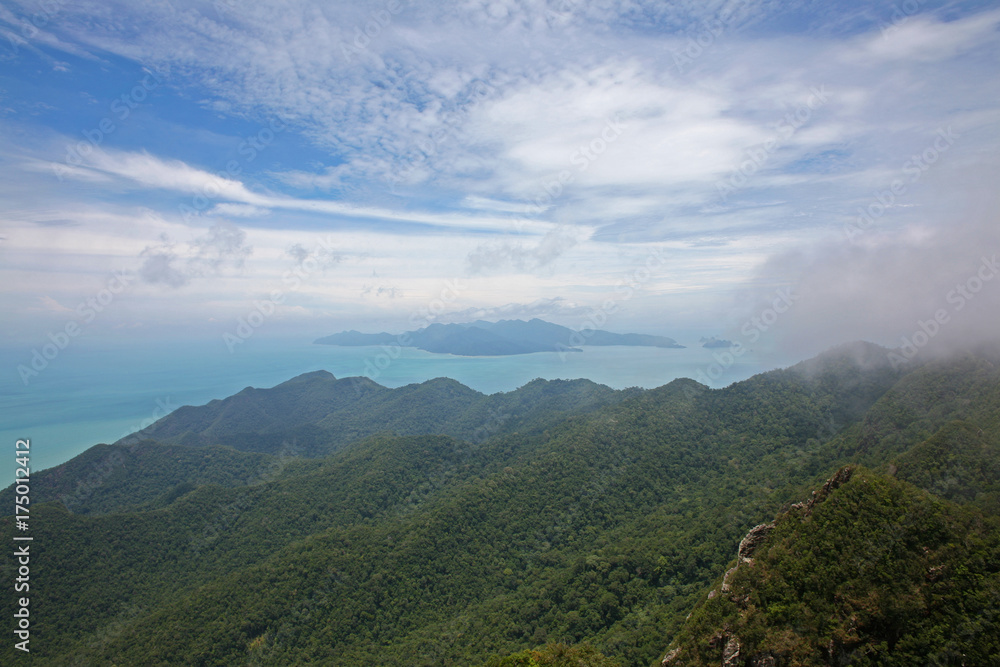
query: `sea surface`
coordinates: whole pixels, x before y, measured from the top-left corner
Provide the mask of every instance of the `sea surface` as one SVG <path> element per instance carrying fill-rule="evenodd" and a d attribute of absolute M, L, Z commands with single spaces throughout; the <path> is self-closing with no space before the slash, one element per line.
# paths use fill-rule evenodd
<path fill-rule="evenodd" d="M 9 444 L 8 455 L 0 458 L 0 489 L 13 481 L 15 440 L 31 438 L 31 469 L 38 470 L 61 464 L 97 443 L 110 443 L 146 426 L 181 405 L 198 405 L 236 393 L 246 387 L 271 387 L 304 372 L 324 369 L 339 377 L 366 375 L 384 386 L 395 387 L 447 376 L 483 393 L 509 392 L 536 378 L 553 379 L 586 378 L 618 389 L 635 386 L 653 389 L 679 377 L 690 377 L 717 388 L 776 367 L 775 362 L 763 363 L 749 351 L 740 358 L 726 357 L 724 351 L 693 347 L 674 349 L 638 347 L 584 347 L 582 352 L 550 352 L 498 357 L 467 357 L 429 353 L 414 349 L 314 345 L 310 340 L 251 339 L 231 353 L 219 338 L 199 341 L 114 345 L 104 341 L 76 340 L 25 385 L 17 371 L 17 365 L 30 363 L 31 350 L 20 347 L 0 348 L 0 441 Z"/>

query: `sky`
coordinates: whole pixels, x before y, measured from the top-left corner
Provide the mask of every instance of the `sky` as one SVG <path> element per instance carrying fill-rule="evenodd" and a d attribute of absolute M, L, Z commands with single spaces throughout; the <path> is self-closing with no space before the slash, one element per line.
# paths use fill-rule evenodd
<path fill-rule="evenodd" d="M 75 338 L 146 341 L 190 337 L 233 342 L 233 337 L 328 334 L 347 329 L 398 332 L 436 322 L 538 317 L 578 329 L 590 327 L 674 336 L 719 335 L 746 346 L 777 347 L 805 355 L 858 338 L 892 346 L 961 343 L 996 336 L 1000 322 L 1000 200 L 1000 8 L 993 2 L 506 0 L 333 2 L 4 0 L 0 5 L 0 309 L 4 313 L 3 342 L 26 352 Z"/>

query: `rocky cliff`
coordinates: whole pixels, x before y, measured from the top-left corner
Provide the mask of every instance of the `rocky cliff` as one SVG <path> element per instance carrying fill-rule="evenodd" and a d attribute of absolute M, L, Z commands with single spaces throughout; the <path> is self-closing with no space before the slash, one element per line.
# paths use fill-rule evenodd
<path fill-rule="evenodd" d="M 1000 542 L 997 519 L 928 494 L 906 483 L 859 468 L 845 466 L 804 502 L 795 504 L 770 523 L 754 526 L 739 544 L 736 560 L 698 605 L 670 645 L 661 663 L 669 667 L 700 665 L 744 667 L 947 664 L 962 665 L 996 664 L 1000 649 Z"/>

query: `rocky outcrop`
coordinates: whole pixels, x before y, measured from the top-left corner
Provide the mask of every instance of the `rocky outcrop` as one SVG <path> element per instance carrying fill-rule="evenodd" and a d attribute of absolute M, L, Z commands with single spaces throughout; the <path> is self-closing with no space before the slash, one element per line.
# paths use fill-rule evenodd
<path fill-rule="evenodd" d="M 768 523 L 760 524 L 751 529 L 745 537 L 741 541 L 738 548 L 738 555 L 741 562 L 748 563 L 752 563 L 752 558 L 754 553 L 765 540 L 768 535 L 774 527 L 774 521 Z"/>
<path fill-rule="evenodd" d="M 680 654 L 680 648 L 675 648 L 667 653 L 663 659 L 660 665 L 669 667 Z"/>
<path fill-rule="evenodd" d="M 725 573 L 721 589 L 722 593 L 729 592 L 730 588 L 729 580 L 732 574 L 742 565 L 752 565 L 754 555 L 775 526 L 774 521 L 754 526 L 740 542 L 738 548 L 737 564 Z M 728 630 L 719 634 L 715 638 L 720 645 L 724 642 L 722 667 L 737 667 L 742 664 L 740 656 L 741 652 L 741 646 L 736 636 L 728 634 Z M 668 666 L 681 663 L 676 662 L 680 655 L 680 648 L 675 648 L 667 653 L 661 662 L 663 666 Z M 713 599 L 718 595 L 718 591 L 713 590 L 708 595 L 709 599 Z M 762 667 L 768 667 L 768 663 L 762 663 Z"/>
<path fill-rule="evenodd" d="M 854 466 L 845 466 L 832 476 L 823 486 L 819 491 L 813 491 L 808 501 L 801 503 L 796 503 L 791 506 L 791 509 L 802 510 L 802 517 L 810 515 L 815 505 L 825 499 L 832 492 L 850 480 L 854 471 Z"/>
<path fill-rule="evenodd" d="M 764 653 L 747 656 L 743 655 L 742 647 L 739 639 L 729 627 L 723 627 L 716 632 L 710 644 L 715 647 L 722 646 L 722 667 L 737 667 L 748 664 L 752 667 L 776 667 L 777 663 L 776 658 L 769 653 Z M 736 564 L 724 574 L 721 591 L 713 589 L 708 595 L 708 599 L 715 599 L 720 593 L 731 593 L 731 580 L 734 573 L 742 566 L 753 566 L 754 556 L 765 542 L 775 526 L 775 521 L 754 526 L 739 543 Z M 800 511 L 803 518 L 809 516 L 815 506 L 826 498 L 835 490 L 850 480 L 854 472 L 854 466 L 846 466 L 838 471 L 817 491 L 813 491 L 808 501 L 793 504 L 791 509 Z M 683 664 L 681 660 L 681 648 L 677 647 L 667 652 L 660 664 L 667 667 Z M 747 597 L 735 597 L 730 598 L 741 610 L 746 611 Z"/>
<path fill-rule="evenodd" d="M 768 522 L 770 523 L 760 524 L 752 528 L 748 533 L 741 541 L 738 548 L 738 553 L 737 564 L 726 572 L 723 579 L 722 592 L 729 592 L 730 588 L 729 580 L 741 564 L 752 564 L 753 560 L 753 555 L 760 546 L 766 539 L 768 535 L 775 526 L 774 522 Z"/>
<path fill-rule="evenodd" d="M 738 639 L 734 636 L 730 636 L 723 650 L 722 657 L 722 667 L 738 667 L 740 663 L 740 657 L 741 647 Z"/>

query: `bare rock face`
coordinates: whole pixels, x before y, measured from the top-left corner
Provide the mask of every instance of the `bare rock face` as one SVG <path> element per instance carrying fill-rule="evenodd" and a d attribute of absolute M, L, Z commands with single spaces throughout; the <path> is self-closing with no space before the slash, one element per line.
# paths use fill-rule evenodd
<path fill-rule="evenodd" d="M 742 566 L 753 566 L 754 557 L 775 526 L 775 521 L 754 526 L 741 541 L 738 548 L 738 558 L 735 566 L 725 572 L 720 593 L 730 593 L 730 599 L 745 616 L 748 607 L 749 594 L 738 595 L 732 591 L 731 577 Z M 777 667 L 777 659 L 769 653 L 753 654 L 741 658 L 742 648 L 738 638 L 732 634 L 732 628 L 722 627 L 714 634 L 708 644 L 716 650 L 722 645 L 722 667 L 739 667 L 748 664 L 752 667 Z M 792 509 L 802 512 L 801 517 L 809 516 L 816 504 L 821 502 L 835 490 L 850 480 L 854 471 L 854 466 L 846 466 L 833 475 L 818 492 L 814 491 L 808 501 L 792 505 Z M 666 654 L 661 664 L 668 667 L 676 663 L 681 652 L 681 648 L 674 648 Z M 930 581 L 940 576 L 940 568 L 929 568 L 927 576 Z M 708 594 L 709 599 L 714 599 L 719 594 L 715 589 Z M 839 661 L 831 664 L 848 664 L 845 662 Z"/>
<path fill-rule="evenodd" d="M 738 558 L 736 566 L 727 570 L 723 578 L 722 592 L 729 592 L 731 586 L 729 582 L 731 576 L 738 568 L 742 563 L 752 564 L 752 556 L 763 542 L 774 527 L 774 522 L 757 525 L 748 532 L 748 533 L 741 541 L 738 548 Z"/>
<path fill-rule="evenodd" d="M 739 544 L 738 555 L 741 562 L 751 563 L 753 555 L 759 546 L 763 543 L 767 536 L 775 526 L 773 522 L 758 525 L 751 529 Z"/>
<path fill-rule="evenodd" d="M 737 569 L 738 565 L 727 570 L 724 575 L 721 590 L 724 593 L 728 593 L 731 588 L 729 581 L 730 578 Z"/>
<path fill-rule="evenodd" d="M 813 491 L 809 500 L 804 503 L 796 503 L 791 507 L 794 509 L 804 509 L 803 516 L 807 516 L 811 514 L 814 506 L 819 502 L 826 498 L 831 492 L 850 480 L 854 471 L 854 466 L 845 466 L 832 476 L 824 485 L 819 492 Z"/>
<path fill-rule="evenodd" d="M 722 667 L 737 667 L 740 663 L 740 651 L 741 647 L 739 642 L 735 636 L 731 636 L 724 647 L 722 655 Z"/>
<path fill-rule="evenodd" d="M 831 477 L 824 485 L 821 489 L 819 495 L 823 498 L 827 497 L 832 491 L 838 488 L 850 480 L 854 471 L 854 466 L 845 466 Z"/>
<path fill-rule="evenodd" d="M 661 663 L 662 666 L 669 667 L 672 663 L 678 656 L 680 652 L 680 648 L 675 648 L 667 653 L 663 659 Z"/>

